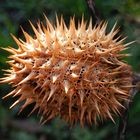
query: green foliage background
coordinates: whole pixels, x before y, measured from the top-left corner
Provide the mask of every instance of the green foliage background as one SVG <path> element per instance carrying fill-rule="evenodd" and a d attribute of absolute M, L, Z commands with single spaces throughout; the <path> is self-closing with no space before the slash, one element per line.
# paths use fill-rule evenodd
<path fill-rule="evenodd" d="M 38 126 L 39 118 L 34 115 L 28 118 L 27 117 L 28 112 L 29 114 L 30 107 L 18 116 L 17 114 L 18 110 L 18 107 L 16 107 L 12 110 L 7 109 L 14 100 L 15 99 L 4 100 L 0 100 L 0 140 L 114 140 L 116 136 L 118 124 L 118 118 L 116 118 L 116 124 L 114 124 L 110 121 L 106 121 L 102 123 L 97 127 L 94 126 L 89 128 L 90 127 L 80 128 L 78 124 L 74 128 L 70 128 L 64 122 L 58 119 L 54 120 L 43 126 Z M 23 38 L 21 30 L 20 25 L 28 32 L 32 33 L 28 20 L 31 20 L 34 24 L 39 19 L 44 21 L 43 12 L 53 23 L 55 18 L 55 13 L 58 13 L 58 15 L 63 15 L 68 24 L 69 17 L 75 15 L 76 19 L 80 19 L 83 14 L 88 21 L 90 16 L 88 12 L 87 7 L 85 0 L 0 0 L 0 77 L 2 77 L 3 73 L 2 69 L 8 68 L 6 61 L 9 54 L 1 49 L 8 46 L 16 47 L 14 42 L 9 33 L 11 33 L 18 37 Z M 140 0 L 95 0 L 96 6 L 102 20 L 108 21 L 108 31 L 117 20 L 117 25 L 120 26 L 121 33 L 125 36 L 129 36 L 128 37 L 126 42 L 136 40 L 136 43 L 132 44 L 127 52 L 133 55 L 125 60 L 132 66 L 134 71 L 140 72 Z M 136 140 L 140 139 L 140 96 L 138 93 L 132 103 L 129 118 L 129 123 L 127 131 L 127 140 Z M 12 90 L 9 85 L 0 85 L 0 98 Z"/>

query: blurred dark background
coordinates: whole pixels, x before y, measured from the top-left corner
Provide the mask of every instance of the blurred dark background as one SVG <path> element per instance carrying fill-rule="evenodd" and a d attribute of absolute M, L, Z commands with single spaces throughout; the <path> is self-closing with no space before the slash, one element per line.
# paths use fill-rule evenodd
<path fill-rule="evenodd" d="M 12 103 L 15 100 L 13 99 L 4 100 L 0 99 L 0 140 L 115 140 L 118 126 L 118 118 L 119 117 L 115 118 L 117 124 L 114 124 L 110 121 L 106 121 L 100 124 L 96 128 L 95 126 L 91 127 L 85 126 L 85 128 L 81 128 L 78 124 L 73 128 L 71 128 L 64 122 L 58 118 L 50 122 L 43 126 L 39 126 L 39 118 L 35 114 L 30 117 L 26 117 L 30 111 L 30 106 L 23 112 L 19 115 L 17 115 L 19 105 L 11 110 L 8 108 Z M 11 37 L 10 33 L 11 33 L 18 37 L 23 38 L 20 26 L 22 26 L 27 32 L 33 34 L 28 20 L 32 21 L 35 24 L 39 20 L 44 21 L 43 13 L 53 22 L 55 22 L 55 14 L 62 15 L 68 25 L 69 17 L 75 15 L 75 19 L 81 19 L 82 14 L 88 20 L 90 16 L 88 10 L 85 0 L 0 0 L 0 78 L 4 75 L 2 69 L 7 69 L 8 65 L 6 64 L 8 53 L 1 49 L 8 46 L 16 47 L 16 45 Z M 132 65 L 134 71 L 140 72 L 140 0 L 95 0 L 96 8 L 100 16 L 100 19 L 108 21 L 108 30 L 117 22 L 118 27 L 120 26 L 120 30 L 124 37 L 128 35 L 126 42 L 136 40 L 136 43 L 132 44 L 126 52 L 131 53 L 132 56 L 126 59 L 130 65 Z M 129 114 L 129 122 L 126 135 L 128 140 L 140 140 L 140 97 L 139 92 L 135 97 L 132 103 Z M 12 90 L 9 85 L 0 85 L 0 98 L 1 98 Z"/>

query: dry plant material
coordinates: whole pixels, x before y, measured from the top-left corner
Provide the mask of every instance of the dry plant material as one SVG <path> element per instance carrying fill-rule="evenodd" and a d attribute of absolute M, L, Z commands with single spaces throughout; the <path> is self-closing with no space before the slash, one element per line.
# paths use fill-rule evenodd
<path fill-rule="evenodd" d="M 125 39 L 115 38 L 119 30 L 115 30 L 115 25 L 109 33 L 106 33 L 107 22 L 103 22 L 93 27 L 91 19 L 88 25 L 87 25 L 83 18 L 76 29 L 74 18 L 71 18 L 69 27 L 66 26 L 62 16 L 60 21 L 56 17 L 56 26 L 54 27 L 46 17 L 46 26 L 39 22 L 36 29 L 34 25 L 31 22 L 31 26 L 35 34 L 35 37 L 30 36 L 27 32 L 23 31 L 26 41 L 18 39 L 14 36 L 13 37 L 18 46 L 18 49 L 11 47 L 5 49 L 12 54 L 8 63 L 12 67 L 8 70 L 4 70 L 7 72 L 6 77 L 2 78 L 0 83 L 6 83 L 11 84 L 15 89 L 3 98 L 11 96 L 14 97 L 19 97 L 10 108 L 12 108 L 21 102 L 25 103 L 20 108 L 20 112 L 29 105 L 33 103 L 35 104 L 33 109 L 30 114 L 37 110 L 41 116 L 41 121 L 43 124 L 54 117 L 59 116 L 71 125 L 80 122 L 82 127 L 87 122 L 90 126 L 92 123 L 97 124 L 99 120 L 103 120 L 109 118 L 114 122 L 113 116 L 120 114 L 122 108 L 124 108 L 123 103 L 124 101 L 129 100 L 129 94 L 132 84 L 132 74 L 131 67 L 121 59 L 129 54 L 122 53 L 130 43 L 126 44 L 123 44 Z"/>

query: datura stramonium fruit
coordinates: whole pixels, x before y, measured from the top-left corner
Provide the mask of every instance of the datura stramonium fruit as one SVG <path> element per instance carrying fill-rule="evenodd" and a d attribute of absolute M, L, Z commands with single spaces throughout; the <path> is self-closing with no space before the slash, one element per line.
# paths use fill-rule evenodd
<path fill-rule="evenodd" d="M 106 33 L 107 22 L 102 22 L 92 28 L 92 21 L 87 25 L 83 18 L 76 28 L 74 17 L 71 18 L 69 27 L 66 26 L 62 17 L 60 21 L 56 17 L 56 26 L 53 26 L 46 17 L 46 26 L 39 22 L 36 29 L 34 25 L 31 22 L 31 26 L 35 34 L 35 37 L 30 36 L 27 32 L 23 31 L 26 41 L 18 39 L 14 36 L 13 37 L 18 46 L 17 50 L 13 47 L 5 48 L 5 50 L 11 53 L 10 60 L 8 64 L 12 67 L 6 71 L 6 77 L 2 78 L 0 83 L 6 83 L 11 84 L 15 89 L 3 98 L 11 96 L 14 97 L 19 97 L 10 108 L 15 106 L 22 101 L 20 112 L 27 106 L 34 103 L 34 107 L 31 113 L 37 110 L 41 116 L 41 122 L 43 123 L 57 116 L 63 119 L 71 125 L 79 122 L 83 127 L 85 123 L 92 124 L 92 123 L 96 124 L 99 120 L 103 120 L 109 118 L 114 121 L 113 116 L 121 113 L 121 109 L 124 108 L 123 103 L 124 101 L 129 100 L 129 94 L 132 84 L 132 73 L 131 68 L 122 58 L 128 55 L 121 52 L 131 43 L 123 44 L 125 38 L 115 37 L 119 29 L 115 30 L 115 25 L 109 33 Z"/>

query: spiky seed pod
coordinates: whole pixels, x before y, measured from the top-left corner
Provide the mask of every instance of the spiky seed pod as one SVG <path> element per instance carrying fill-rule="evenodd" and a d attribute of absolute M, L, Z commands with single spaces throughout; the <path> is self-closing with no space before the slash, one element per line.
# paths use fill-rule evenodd
<path fill-rule="evenodd" d="M 125 49 L 128 44 L 122 45 L 125 39 L 115 38 L 115 37 L 119 30 L 115 30 L 115 25 L 109 33 L 106 33 L 107 22 L 92 27 L 92 20 L 87 27 L 83 19 L 76 29 L 74 19 L 71 19 L 69 29 L 65 24 L 65 23 L 62 17 L 60 22 L 56 19 L 57 26 L 55 27 L 51 24 L 47 18 L 46 19 L 47 26 L 46 27 L 42 24 L 38 22 L 38 30 L 31 24 L 31 25 L 35 34 L 35 38 L 31 37 L 27 32 L 23 31 L 26 41 L 13 37 L 18 46 L 18 49 L 10 47 L 4 49 L 13 54 L 8 58 L 12 59 L 8 62 L 12 69 L 5 71 L 8 72 L 7 77 L 1 79 L 1 83 L 9 83 L 15 88 L 12 92 L 5 96 L 4 98 L 11 96 L 15 97 L 18 96 L 18 100 L 9 108 L 11 108 L 23 101 L 25 102 L 21 107 L 20 112 L 27 106 L 34 103 L 35 105 L 31 113 L 38 109 L 39 114 L 41 114 L 43 123 L 57 116 L 59 116 L 72 125 L 79 121 L 82 126 L 83 126 L 85 122 L 92 124 L 92 122 L 97 123 L 97 118 L 102 119 L 100 120 L 109 118 L 113 121 L 114 114 L 120 114 L 120 109 L 123 108 L 122 102 L 129 99 L 129 93 L 132 83 L 131 73 L 132 74 L 130 66 L 123 61 L 121 58 L 128 55 L 120 53 Z"/>

